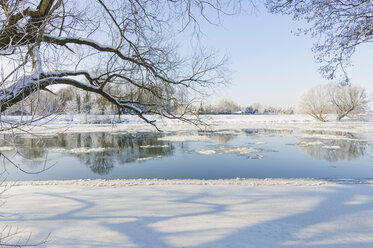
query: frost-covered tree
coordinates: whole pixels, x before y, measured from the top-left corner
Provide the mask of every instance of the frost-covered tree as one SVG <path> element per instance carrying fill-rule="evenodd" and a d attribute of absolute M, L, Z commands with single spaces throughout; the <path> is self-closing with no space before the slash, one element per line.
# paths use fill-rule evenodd
<path fill-rule="evenodd" d="M 52 94 L 49 92 L 40 91 L 19 102 L 11 107 L 7 109 L 5 114 L 10 115 L 16 115 L 20 116 L 33 114 L 37 116 L 47 116 L 53 113 L 59 112 L 61 104 L 59 103 L 54 94 Z"/>
<path fill-rule="evenodd" d="M 232 100 L 226 99 L 220 99 L 215 105 L 215 112 L 218 113 L 232 113 L 237 111 L 240 109 L 238 105 L 234 102 Z"/>
<path fill-rule="evenodd" d="M 330 101 L 332 105 L 333 110 L 337 116 L 337 120 L 341 120 L 343 118 L 347 116 L 356 116 L 366 114 L 368 110 L 369 99 L 365 89 L 362 87 L 354 85 L 350 85 L 342 86 L 336 83 L 333 83 L 328 85 L 329 97 Z"/>
<path fill-rule="evenodd" d="M 0 98 L 0 113 L 38 91 L 48 89 L 53 85 L 68 85 L 100 95 L 120 110 L 125 108 L 136 114 L 146 122 L 154 125 L 154 121 L 145 114 L 159 114 L 163 116 L 191 122 L 195 120 L 185 117 L 190 110 L 186 96 L 180 100 L 180 95 L 190 91 L 201 94 L 207 87 L 226 82 L 224 66 L 224 59 L 218 59 L 204 49 L 194 49 L 194 53 L 189 57 L 181 57 L 174 43 L 192 32 L 198 33 L 200 28 L 199 21 L 213 22 L 221 13 L 233 13 L 240 5 L 240 0 L 223 0 L 209 1 L 187 0 L 174 1 L 168 0 L 90 0 L 78 1 L 56 0 L 8 0 L 0 2 L 0 54 L 2 70 Z M 126 93 L 128 88 L 140 89 L 153 97 L 145 99 L 128 99 Z M 119 94 L 112 94 L 106 89 L 119 84 L 123 87 Z M 170 106 L 183 106 L 184 112 L 177 115 L 171 111 Z M 83 106 L 85 99 L 80 99 Z"/>
<path fill-rule="evenodd" d="M 317 38 L 317 42 L 314 46 L 313 49 L 316 54 L 317 61 L 321 63 L 320 71 L 325 76 L 331 79 L 335 77 L 338 69 L 345 75 L 348 83 L 348 79 L 344 67 L 348 65 L 355 50 L 360 44 L 368 43 L 373 41 L 373 0 L 320 0 L 316 1 L 310 0 L 266 0 L 268 9 L 273 13 L 279 13 L 293 16 L 294 20 L 304 20 L 308 23 L 308 27 L 300 30 L 301 33 L 309 34 L 313 37 Z"/>
<path fill-rule="evenodd" d="M 297 105 L 297 112 L 301 114 L 306 114 L 311 116 L 319 121 L 326 122 L 326 115 L 331 113 L 331 109 L 332 110 L 329 98 L 328 91 L 325 86 L 321 85 L 312 88 L 302 94 L 299 99 Z"/>

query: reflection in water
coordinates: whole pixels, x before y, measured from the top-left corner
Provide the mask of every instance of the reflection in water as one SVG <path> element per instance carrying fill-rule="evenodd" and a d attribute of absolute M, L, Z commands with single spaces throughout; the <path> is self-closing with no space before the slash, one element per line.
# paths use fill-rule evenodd
<path fill-rule="evenodd" d="M 53 148 L 62 148 L 67 151 L 73 151 L 62 156 L 73 156 L 78 158 L 82 163 L 86 165 L 96 174 L 103 175 L 108 174 L 114 168 L 115 164 L 122 164 L 134 162 L 146 158 L 156 158 L 173 155 L 174 147 L 167 142 L 158 140 L 159 135 L 152 133 L 143 133 L 131 134 L 113 135 L 102 133 L 65 133 L 47 137 L 40 138 L 34 137 L 16 136 L 15 141 L 18 148 L 17 152 L 22 158 L 21 163 L 34 170 L 42 168 L 49 150 L 53 152 Z M 82 150 L 92 148 L 104 148 L 104 150 L 97 149 L 99 152 L 73 152 L 79 149 Z M 5 137 L 0 142 L 0 146 L 5 146 L 5 140 L 9 140 L 10 137 Z"/>
<path fill-rule="evenodd" d="M 360 158 L 366 156 L 367 147 L 369 146 L 368 142 L 355 135 L 351 133 L 345 132 L 336 132 L 314 131 L 309 131 L 306 135 L 307 138 L 303 138 L 297 139 L 301 142 L 297 144 L 299 145 L 300 150 L 306 153 L 310 156 L 320 160 L 326 160 L 332 162 L 343 160 L 352 160 Z M 317 139 L 313 139 L 309 137 L 320 137 Z"/>
<path fill-rule="evenodd" d="M 103 153 L 105 152 L 93 152 L 91 153 L 79 154 L 77 155 L 79 159 L 82 163 L 87 165 L 91 170 L 93 172 L 96 174 L 101 175 L 107 175 L 114 167 L 114 159 L 109 156 L 105 156 Z"/>
<path fill-rule="evenodd" d="M 298 145 L 300 150 L 306 153 L 310 156 L 317 159 L 321 160 L 325 160 L 333 162 L 341 160 L 351 160 L 360 158 L 365 156 L 366 151 L 367 147 L 367 143 L 349 140 L 326 140 L 328 141 L 323 140 L 323 143 L 316 143 L 306 144 L 310 141 L 303 140 L 299 140 L 302 141 Z"/>
<path fill-rule="evenodd" d="M 236 138 L 238 134 L 231 134 L 227 133 L 215 134 L 213 133 L 209 135 L 212 141 L 216 142 L 218 144 L 225 144 L 232 140 Z"/>
<path fill-rule="evenodd" d="M 51 164 L 62 160 L 61 165 L 67 158 L 74 158 L 80 161 L 77 164 L 84 164 L 94 173 L 98 175 L 108 175 L 117 166 L 138 161 L 142 162 L 167 156 L 177 155 L 175 150 L 186 151 L 194 150 L 201 154 L 209 154 L 212 160 L 205 164 L 216 164 L 214 159 L 220 159 L 216 156 L 223 156 L 230 153 L 246 154 L 248 158 L 257 159 L 263 158 L 262 152 L 267 152 L 271 149 L 281 150 L 284 146 L 284 142 L 296 137 L 299 150 L 314 158 L 331 162 L 343 160 L 352 160 L 361 158 L 365 156 L 369 157 L 372 144 L 353 134 L 340 132 L 306 131 L 283 129 L 247 129 L 245 130 L 225 130 L 214 133 L 203 132 L 198 134 L 207 136 L 207 141 L 199 142 L 195 141 L 191 142 L 185 141 L 172 142 L 158 139 L 166 134 L 156 133 L 116 133 L 112 134 L 102 133 L 66 133 L 38 138 L 33 136 L 20 135 L 10 136 L 3 135 L 0 140 L 0 147 L 4 148 L 4 153 L 13 154 L 18 152 L 18 163 L 25 166 L 32 171 L 39 171 L 44 168 L 46 159 Z M 8 141 L 14 139 L 18 151 L 5 151 L 10 145 Z M 286 161 L 278 161 L 278 164 L 291 162 L 291 156 L 287 156 Z M 246 161 L 245 166 L 249 169 L 255 162 Z M 184 137 L 190 134 L 184 132 Z M 231 165 L 228 161 L 227 168 Z M 222 152 L 222 147 L 226 148 Z M 201 163 L 201 167 L 206 165 Z M 196 132 L 191 134 L 195 136 Z"/>
<path fill-rule="evenodd" d="M 273 135 L 280 136 L 291 136 L 294 134 L 294 130 L 288 129 L 273 129 L 267 128 L 265 129 L 245 129 L 244 132 L 245 132 L 247 136 L 275 136 Z"/>
<path fill-rule="evenodd" d="M 310 130 L 300 134 L 295 134 L 294 130 L 260 129 L 249 129 L 244 132 L 249 136 L 255 135 L 258 136 L 262 135 L 265 136 L 271 136 L 271 135 L 292 137 L 297 136 L 298 143 L 296 144 L 302 152 L 303 152 L 314 158 L 321 160 L 326 160 L 332 162 L 343 160 L 352 160 L 361 158 L 366 156 L 369 143 L 365 139 L 354 134 L 353 133 L 337 131 L 320 131 Z"/>

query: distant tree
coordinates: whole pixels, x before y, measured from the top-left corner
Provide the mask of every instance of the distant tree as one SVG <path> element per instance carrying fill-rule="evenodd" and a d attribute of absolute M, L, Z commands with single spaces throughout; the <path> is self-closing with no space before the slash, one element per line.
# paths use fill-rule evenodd
<path fill-rule="evenodd" d="M 331 113 L 331 106 L 329 98 L 328 92 L 325 86 L 320 85 L 310 89 L 301 95 L 298 102 L 297 107 L 297 112 L 302 114 L 306 114 L 311 116 L 319 121 L 326 122 L 326 115 Z"/>
<path fill-rule="evenodd" d="M 239 110 L 240 109 L 238 105 L 234 102 L 228 99 L 220 99 L 215 105 L 215 112 L 218 113 L 226 114 L 230 114 Z"/>
<path fill-rule="evenodd" d="M 85 95 L 83 101 L 83 112 L 89 114 L 91 111 L 91 107 L 92 109 L 90 98 L 91 98 L 89 92 L 85 92 Z"/>
<path fill-rule="evenodd" d="M 292 107 L 286 107 L 281 109 L 281 114 L 286 114 L 287 115 L 294 114 L 294 108 Z"/>
<path fill-rule="evenodd" d="M 308 34 L 318 39 L 312 50 L 317 54 L 317 61 L 321 63 L 320 72 L 329 79 L 335 78 L 338 67 L 346 77 L 345 83 L 349 83 L 344 67 L 349 64 L 351 57 L 359 45 L 373 41 L 373 4 L 372 0 L 320 0 L 316 1 L 310 0 L 266 0 L 267 6 L 270 12 L 292 15 L 294 20 L 306 20 L 310 26 L 299 31 Z"/>
<path fill-rule="evenodd" d="M 341 120 L 343 118 L 347 116 L 354 116 L 364 114 L 368 112 L 369 99 L 365 90 L 363 87 L 350 85 L 342 86 L 336 83 L 332 83 L 334 84 L 329 84 L 328 88 L 329 94 L 329 98 L 332 105 L 333 109 L 337 116 L 337 120 Z"/>
<path fill-rule="evenodd" d="M 264 108 L 263 104 L 259 103 L 255 103 L 251 105 L 252 108 L 256 114 L 263 114 L 265 111 L 265 106 Z"/>
<path fill-rule="evenodd" d="M 256 114 L 256 111 L 258 110 L 256 110 L 251 106 L 247 107 L 245 110 L 245 114 Z"/>
<path fill-rule="evenodd" d="M 75 97 L 76 101 L 76 110 L 79 115 L 81 112 L 81 99 L 80 94 L 76 94 L 76 99 Z"/>
<path fill-rule="evenodd" d="M 73 87 L 65 87 L 67 88 L 63 88 L 56 92 L 56 100 L 58 107 L 60 113 L 72 113 L 79 112 L 80 110 L 80 105 L 76 104 L 78 99 L 80 100 L 80 92 Z"/>

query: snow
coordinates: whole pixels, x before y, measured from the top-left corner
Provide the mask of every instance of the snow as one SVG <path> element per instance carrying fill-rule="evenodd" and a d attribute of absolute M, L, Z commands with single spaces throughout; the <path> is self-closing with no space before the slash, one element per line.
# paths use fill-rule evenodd
<path fill-rule="evenodd" d="M 235 153 L 241 155 L 247 155 L 252 153 L 256 153 L 261 151 L 262 150 L 250 147 L 227 147 L 221 146 L 223 147 L 219 147 L 217 150 L 223 153 Z"/>
<path fill-rule="evenodd" d="M 1 224 L 20 228 L 25 239 L 31 233 L 31 240 L 40 240 L 51 233 L 48 243 L 44 247 L 207 247 L 215 248 L 230 247 L 332 247 L 373 247 L 373 185 L 371 180 L 330 180 L 298 179 L 237 179 L 227 180 L 116 180 L 112 181 L 96 180 L 29 182 L 18 182 L 3 195 L 8 199 L 1 209 Z"/>
<path fill-rule="evenodd" d="M 244 146 L 230 147 L 223 146 L 219 146 L 216 150 L 206 149 L 198 149 L 191 151 L 188 152 L 191 154 L 207 155 L 222 154 L 229 154 L 248 155 L 254 153 L 262 152 L 263 150 L 256 148 L 248 147 Z M 254 156 L 249 156 L 249 158 L 256 159 L 261 159 L 264 157 L 260 155 L 256 155 Z"/>
<path fill-rule="evenodd" d="M 167 148 L 171 146 L 169 145 L 144 145 L 140 146 L 140 148 Z"/>
<path fill-rule="evenodd" d="M 199 150 L 195 150 L 195 153 L 202 155 L 211 155 L 216 154 L 216 151 L 215 150 L 197 149 Z"/>
<path fill-rule="evenodd" d="M 84 147 L 80 148 L 71 149 L 59 148 L 53 148 L 49 150 L 50 152 L 61 153 L 65 153 L 80 154 L 84 153 L 99 152 L 104 152 L 105 150 L 105 148 L 100 148 L 102 147 L 97 148 L 93 148 Z"/>
<path fill-rule="evenodd" d="M 158 139 L 158 140 L 163 141 L 182 142 L 185 141 L 208 141 L 210 137 L 198 135 L 170 135 L 172 136 L 167 136 L 159 138 Z"/>
<path fill-rule="evenodd" d="M 296 136 L 296 137 L 304 139 L 317 139 L 334 140 L 338 140 L 355 141 L 363 142 L 367 142 L 370 140 L 364 139 L 362 139 L 352 138 L 340 135 L 331 135 L 313 134 L 301 134 L 303 135 Z"/>
<path fill-rule="evenodd" d="M 322 146 L 322 148 L 326 149 L 337 150 L 342 148 L 339 146 Z"/>
<path fill-rule="evenodd" d="M 163 180 L 157 179 L 111 180 L 31 181 L 2 183 L 0 190 L 10 184 L 10 188 L 0 196 L 5 203 L 0 209 L 1 228 L 6 226 L 20 229 L 21 240 L 27 240 L 31 232 L 31 241 L 41 240 L 51 233 L 48 243 L 40 247 L 191 247 L 195 248 L 258 247 L 262 248 L 283 247 L 342 247 L 373 247 L 373 179 L 337 179 L 333 180 L 311 179 L 237 179 L 224 180 Z M 340 149 L 322 142 L 330 140 L 371 141 L 373 130 L 373 121 L 316 122 L 305 116 L 296 115 L 282 116 L 233 116 L 202 116 L 209 125 L 201 129 L 214 130 L 227 135 L 241 133 L 246 129 L 269 130 L 281 130 L 285 135 L 308 140 L 299 142 L 305 145 L 320 145 L 327 149 Z M 56 117 L 46 124 L 41 121 L 23 129 L 39 135 L 52 135 L 69 132 L 95 132 L 130 133 L 155 131 L 153 127 L 145 124 L 135 116 L 123 115 L 120 124 L 117 117 L 81 115 L 65 115 Z M 190 141 L 214 141 L 210 136 L 196 134 L 198 127 L 158 117 L 157 124 L 163 130 L 168 132 L 158 140 L 175 142 Z M 250 159 L 262 159 L 264 150 L 249 146 L 218 146 L 216 150 L 194 150 L 197 154 L 232 153 L 246 156 Z M 87 152 L 104 151 L 86 147 L 79 150 L 64 150 L 64 152 Z M 161 148 L 167 146 L 153 144 L 141 148 Z M 253 145 L 265 145 L 263 141 L 256 141 Z M 16 122 L 18 117 L 3 117 Z M 155 159 L 157 157 L 145 157 L 138 160 Z M 315 136 L 323 141 L 314 141 Z M 3 151 L 12 147 L 2 147 Z M 337 132 L 332 135 L 324 132 Z"/>
<path fill-rule="evenodd" d="M 262 155 L 256 154 L 258 155 L 252 155 L 248 156 L 248 158 L 253 159 L 262 159 L 265 157 Z"/>
<path fill-rule="evenodd" d="M 297 145 L 302 146 L 313 146 L 318 145 L 322 145 L 324 144 L 320 141 L 310 142 L 301 141 L 303 142 L 301 142 Z"/>
<path fill-rule="evenodd" d="M 266 142 L 255 142 L 256 145 L 261 145 L 268 144 Z"/>
<path fill-rule="evenodd" d="M 213 116 L 205 115 L 201 117 L 207 125 L 198 127 L 194 125 L 183 123 L 177 120 L 172 120 L 155 116 L 144 116 L 150 119 L 156 119 L 156 124 L 162 131 L 173 132 L 182 132 L 202 130 L 211 131 L 216 131 L 220 134 L 236 134 L 242 132 L 243 129 L 260 129 L 288 131 L 291 132 L 295 130 L 298 133 L 304 133 L 298 138 L 311 138 L 316 136 L 306 133 L 315 132 L 326 132 L 324 131 L 358 134 L 373 133 L 373 120 L 357 121 L 359 120 L 347 120 L 342 122 L 332 121 L 323 123 L 312 120 L 309 116 L 301 115 L 216 115 Z M 60 115 L 41 120 L 28 127 L 35 133 L 40 134 L 48 133 L 85 132 L 115 132 L 120 133 L 157 131 L 153 126 L 145 124 L 143 120 L 134 115 L 122 115 L 120 120 L 115 116 L 107 116 L 79 114 L 73 115 Z M 321 134 L 314 134 L 321 139 L 355 139 L 350 137 L 344 136 Z M 15 122 L 19 121 L 20 117 L 14 116 L 1 117 L 3 120 Z M 196 141 L 202 139 L 208 139 L 199 134 Z M 22 120 L 26 121 L 28 117 L 23 115 Z M 14 130 L 18 133 L 22 130 Z M 184 139 L 193 139 L 197 137 L 189 138 Z M 173 139 L 181 139 L 176 137 Z"/>
<path fill-rule="evenodd" d="M 0 152 L 3 151 L 9 151 L 14 149 L 14 147 L 13 147 L 3 146 L 5 147 L 0 147 Z"/>
<path fill-rule="evenodd" d="M 144 157 L 142 158 L 138 158 L 137 160 L 139 161 L 143 161 L 155 159 L 152 157 Z"/>
<path fill-rule="evenodd" d="M 163 157 L 159 155 L 158 156 L 150 157 L 146 157 L 138 158 L 137 161 L 144 161 L 158 159 Z"/>

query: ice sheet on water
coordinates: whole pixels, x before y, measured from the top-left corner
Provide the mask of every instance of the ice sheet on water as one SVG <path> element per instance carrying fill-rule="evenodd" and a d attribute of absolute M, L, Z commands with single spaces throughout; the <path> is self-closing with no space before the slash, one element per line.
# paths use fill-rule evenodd
<path fill-rule="evenodd" d="M 259 159 L 259 160 L 264 158 L 264 156 L 259 154 L 255 154 L 257 155 L 251 155 L 247 157 L 250 159 Z"/>
<path fill-rule="evenodd" d="M 195 153 L 202 155 L 212 155 L 216 154 L 216 151 L 215 150 L 211 150 L 197 149 L 199 150 L 195 150 Z"/>
<path fill-rule="evenodd" d="M 244 146 L 230 147 L 224 146 L 222 146 L 217 148 L 218 151 L 224 153 L 233 153 L 241 155 L 247 155 L 253 153 L 261 152 L 263 150 L 256 148 L 248 147 Z"/>
<path fill-rule="evenodd" d="M 167 136 L 159 138 L 158 139 L 158 140 L 163 141 L 177 142 L 190 141 L 209 141 L 210 138 L 206 136 L 200 135 L 174 135 L 170 136 Z"/>
<path fill-rule="evenodd" d="M 139 161 L 144 161 L 151 160 L 154 158 L 152 157 L 145 157 L 141 158 L 136 159 Z"/>
<path fill-rule="evenodd" d="M 350 137 L 342 135 L 338 135 L 322 134 L 300 134 L 302 135 L 298 135 L 295 137 L 302 139 L 312 139 L 331 140 L 340 140 L 351 141 L 364 142 L 368 142 L 368 140 L 366 139 L 362 139 Z"/>
<path fill-rule="evenodd" d="M 258 142 L 260 141 L 254 143 L 257 145 L 263 145 L 268 143 L 265 142 Z"/>
<path fill-rule="evenodd" d="M 310 141 L 303 141 L 301 142 L 293 145 L 304 146 L 312 146 L 323 145 L 324 143 L 320 141 L 308 142 Z M 290 145 L 289 143 L 288 145 Z"/>
<path fill-rule="evenodd" d="M 13 150 L 13 147 L 7 146 L 2 146 L 4 147 L 0 147 L 0 152 L 3 151 L 9 151 Z"/>
<path fill-rule="evenodd" d="M 339 146 L 330 146 L 324 145 L 326 146 L 322 146 L 322 148 L 326 149 L 337 150 L 342 148 Z"/>
<path fill-rule="evenodd" d="M 197 149 L 192 151 L 186 152 L 192 154 L 206 155 L 225 154 L 232 154 L 246 155 L 263 151 L 262 149 L 255 148 L 243 146 L 241 147 L 220 146 L 215 149 L 217 150 L 209 149 Z"/>
<path fill-rule="evenodd" d="M 141 162 L 142 161 L 154 160 L 160 158 L 162 158 L 162 156 L 158 155 L 159 156 L 155 156 L 143 157 L 139 158 L 136 160 Z"/>
<path fill-rule="evenodd" d="M 96 148 L 82 147 L 80 148 L 69 149 L 61 148 L 54 148 L 49 150 L 50 152 L 57 153 L 66 153 L 79 154 L 86 153 L 97 152 L 101 152 L 105 151 L 105 148 Z"/>
<path fill-rule="evenodd" d="M 171 146 L 167 144 L 163 145 L 143 145 L 139 147 L 141 148 L 167 148 Z"/>

